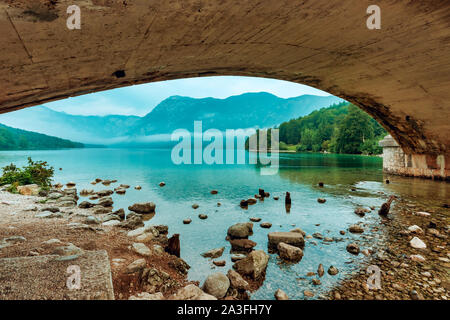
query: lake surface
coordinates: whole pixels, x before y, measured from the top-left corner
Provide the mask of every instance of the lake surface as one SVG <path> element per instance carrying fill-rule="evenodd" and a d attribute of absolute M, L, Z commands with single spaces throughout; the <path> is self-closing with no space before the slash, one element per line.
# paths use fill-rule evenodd
<path fill-rule="evenodd" d="M 254 235 L 249 238 L 258 243 L 256 249 L 267 250 L 267 233 L 274 231 L 287 231 L 299 226 L 309 235 L 318 232 L 337 241 L 330 243 L 315 239 L 307 240 L 302 261 L 296 264 L 282 264 L 276 254 L 271 254 L 265 282 L 262 287 L 251 295 L 252 299 L 272 299 L 276 289 L 281 288 L 293 299 L 302 299 L 304 290 L 314 291 L 317 297 L 340 279 L 355 270 L 362 259 L 362 254 L 355 258 L 346 251 L 346 245 L 354 239 L 367 242 L 361 248 L 366 248 L 384 239 L 382 228 L 373 234 L 354 235 L 347 233 L 341 237 L 339 230 L 347 230 L 349 225 L 359 222 L 367 225 L 366 230 L 378 225 L 380 220 L 375 211 L 361 218 L 354 214 L 356 206 L 380 206 L 390 194 L 413 198 L 417 201 L 431 199 L 444 202 L 450 197 L 449 184 L 425 180 L 391 177 L 391 184 L 383 184 L 382 159 L 378 157 L 324 154 L 280 154 L 280 169 L 276 175 L 268 176 L 260 175 L 260 168 L 255 165 L 173 165 L 170 150 L 140 149 L 74 149 L 47 151 L 16 151 L 0 152 L 0 166 L 12 163 L 22 166 L 29 155 L 35 160 L 44 160 L 55 167 L 55 182 L 75 181 L 79 192 L 82 188 L 98 190 L 112 188 L 122 183 L 132 185 L 125 195 L 113 195 L 114 209 L 125 208 L 136 202 L 152 201 L 156 203 L 156 215 L 147 223 L 154 224 L 168 224 L 169 234 L 180 233 L 181 255 L 191 266 L 188 279 L 203 281 L 209 274 L 218 271 L 226 273 L 232 266 L 229 253 L 230 245 L 225 240 L 227 228 L 236 222 L 248 222 L 250 217 L 261 217 L 263 222 L 272 222 L 272 229 L 264 229 L 254 223 Z M 225 268 L 214 267 L 210 260 L 199 256 L 203 251 L 225 246 L 224 255 L 218 259 L 227 261 Z M 244 210 L 239 207 L 240 200 L 252 197 L 258 192 L 259 187 L 270 193 L 271 197 Z M 324 264 L 325 274 L 321 279 L 322 285 L 313 286 L 306 274 L 311 271 L 316 272 L 319 263 Z M 104 179 L 117 179 L 119 183 L 106 187 L 101 184 L 93 186 L 89 183 L 97 177 Z M 284 194 L 287 190 L 291 193 L 292 203 L 290 213 L 286 213 L 284 205 Z M 340 270 L 338 276 L 330 276 L 325 272 L 331 264 Z M 207 214 L 209 219 L 201 220 L 197 217 L 201 213 Z M 182 219 L 192 218 L 192 224 L 184 225 Z M 318 197 L 327 199 L 325 205 L 317 202 Z M 142 185 L 142 191 L 134 190 L 134 185 Z M 326 183 L 324 189 L 317 186 L 319 181 Z M 216 196 L 209 193 L 212 189 L 220 191 Z M 200 206 L 197 210 L 191 209 L 194 202 Z M 274 201 L 273 196 L 280 196 L 280 201 Z M 161 181 L 166 183 L 165 187 L 158 187 Z M 353 186 L 357 191 L 350 191 Z M 217 202 L 222 204 L 219 208 Z"/>

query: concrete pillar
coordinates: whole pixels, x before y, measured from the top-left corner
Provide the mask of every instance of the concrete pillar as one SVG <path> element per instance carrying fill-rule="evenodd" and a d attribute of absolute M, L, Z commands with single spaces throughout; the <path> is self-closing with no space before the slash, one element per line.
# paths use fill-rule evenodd
<path fill-rule="evenodd" d="M 379 144 L 383 149 L 383 171 L 390 174 L 426 178 L 450 181 L 450 156 L 442 155 L 412 154 L 406 154 L 394 139 L 389 135 L 379 142 Z"/>

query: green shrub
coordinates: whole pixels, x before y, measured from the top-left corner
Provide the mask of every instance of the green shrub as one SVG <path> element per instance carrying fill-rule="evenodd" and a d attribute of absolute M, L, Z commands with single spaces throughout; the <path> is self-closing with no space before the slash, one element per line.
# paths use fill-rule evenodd
<path fill-rule="evenodd" d="M 43 161 L 38 161 L 34 162 L 29 156 L 28 158 L 28 165 L 22 168 L 18 168 L 13 164 L 11 164 L 2 168 L 3 174 L 0 178 L 0 185 L 12 184 L 9 188 L 12 192 L 17 191 L 17 186 L 22 185 L 32 184 L 36 184 L 44 188 L 49 188 L 51 185 L 51 179 L 54 173 L 54 168 L 48 166 L 47 162 Z"/>

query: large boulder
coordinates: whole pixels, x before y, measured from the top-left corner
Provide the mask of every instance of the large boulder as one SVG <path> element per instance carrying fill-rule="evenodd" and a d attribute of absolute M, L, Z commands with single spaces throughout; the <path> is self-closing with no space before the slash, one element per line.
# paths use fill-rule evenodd
<path fill-rule="evenodd" d="M 227 235 L 232 239 L 245 239 L 249 236 L 253 234 L 253 224 L 251 223 L 238 223 L 233 225 L 228 228 Z"/>
<path fill-rule="evenodd" d="M 149 256 L 151 255 L 151 251 L 145 244 L 141 243 L 133 243 L 132 248 L 133 251 L 140 255 L 145 256 Z"/>
<path fill-rule="evenodd" d="M 230 285 L 230 281 L 228 277 L 223 274 L 223 273 L 218 272 L 208 276 L 204 283 L 203 287 L 202 288 L 205 293 L 215 296 L 217 298 L 223 298 L 226 294 Z"/>
<path fill-rule="evenodd" d="M 39 193 L 40 187 L 36 184 L 28 184 L 30 185 L 18 186 L 17 189 L 18 193 L 22 195 L 35 196 L 39 195 Z"/>
<path fill-rule="evenodd" d="M 284 242 L 280 242 L 277 246 L 280 258 L 287 261 L 298 262 L 302 259 L 303 255 L 303 251 L 299 248 L 285 243 Z"/>
<path fill-rule="evenodd" d="M 236 271 L 242 275 L 251 277 L 255 280 L 258 280 L 264 277 L 268 262 L 269 258 L 268 254 L 261 250 L 253 251 L 245 258 L 236 262 L 233 267 Z"/>
<path fill-rule="evenodd" d="M 148 202 L 144 203 L 136 203 L 128 207 L 129 210 L 134 212 L 142 214 L 146 214 L 155 212 L 156 205 L 152 202 Z"/>
<path fill-rule="evenodd" d="M 278 251 L 278 245 L 280 242 L 303 249 L 305 244 L 305 242 L 302 233 L 298 232 L 272 232 L 268 234 L 268 243 L 269 251 L 274 252 Z"/>
<path fill-rule="evenodd" d="M 185 287 L 179 290 L 178 291 L 175 295 L 174 295 L 169 299 L 176 300 L 217 300 L 217 298 L 216 297 L 206 293 L 201 289 L 195 285 L 194 284 L 190 284 Z"/>

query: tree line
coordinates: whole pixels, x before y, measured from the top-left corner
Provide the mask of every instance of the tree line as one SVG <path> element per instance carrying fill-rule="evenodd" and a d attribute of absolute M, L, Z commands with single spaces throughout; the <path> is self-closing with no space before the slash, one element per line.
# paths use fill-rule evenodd
<path fill-rule="evenodd" d="M 279 128 L 279 150 L 290 150 L 300 152 L 324 152 L 354 154 L 382 154 L 382 148 L 377 144 L 387 133 L 383 127 L 375 120 L 365 112 L 353 105 L 347 102 L 343 102 L 338 104 L 334 104 L 329 107 L 314 111 L 308 115 L 287 121 L 274 128 Z M 270 146 L 270 133 L 271 129 L 269 129 L 268 136 L 268 146 Z M 246 145 L 248 149 L 248 139 Z"/>
<path fill-rule="evenodd" d="M 84 144 L 68 140 L 46 135 L 19 129 L 13 128 L 0 124 L 0 150 L 35 150 L 50 149 L 73 148 L 85 148 Z"/>

